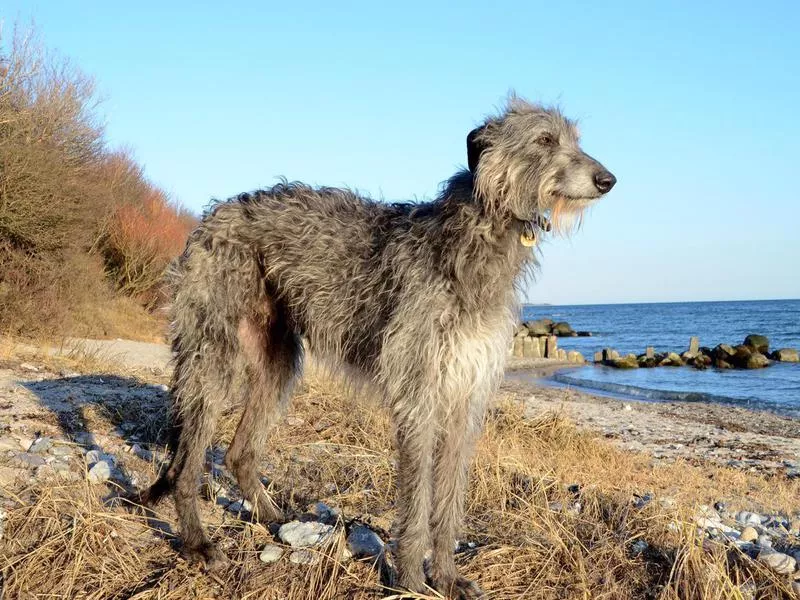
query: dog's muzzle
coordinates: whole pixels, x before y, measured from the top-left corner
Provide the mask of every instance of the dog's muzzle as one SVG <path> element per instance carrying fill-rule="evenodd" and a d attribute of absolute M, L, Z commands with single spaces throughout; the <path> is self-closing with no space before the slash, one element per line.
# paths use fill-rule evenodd
<path fill-rule="evenodd" d="M 542 215 L 537 215 L 534 219 L 522 222 L 523 226 L 520 236 L 520 241 L 524 247 L 532 247 L 536 245 L 537 241 L 537 231 L 549 232 L 551 229 L 551 224 L 549 220 Z"/>

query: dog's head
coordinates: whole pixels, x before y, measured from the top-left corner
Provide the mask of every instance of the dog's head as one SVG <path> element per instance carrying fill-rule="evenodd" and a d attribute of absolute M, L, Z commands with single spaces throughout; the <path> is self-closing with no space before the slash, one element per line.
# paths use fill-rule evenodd
<path fill-rule="evenodd" d="M 490 212 L 509 216 L 523 223 L 532 223 L 541 228 L 542 224 L 551 222 L 557 230 L 568 231 L 580 218 L 586 208 L 610 190 L 616 182 L 616 178 L 599 162 L 582 151 L 579 142 L 579 135 L 574 123 L 563 116 L 558 110 L 529 103 L 513 96 L 502 114 L 488 119 L 483 125 L 470 132 L 467 139 L 469 169 L 473 173 L 475 194 Z"/>

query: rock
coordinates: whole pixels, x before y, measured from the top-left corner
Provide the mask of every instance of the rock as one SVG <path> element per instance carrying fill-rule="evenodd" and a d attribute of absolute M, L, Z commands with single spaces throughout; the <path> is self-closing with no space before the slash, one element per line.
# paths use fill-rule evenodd
<path fill-rule="evenodd" d="M 606 364 L 615 368 L 622 369 L 634 369 L 639 367 L 638 361 L 635 355 L 630 354 L 625 357 L 605 361 L 605 365 Z"/>
<path fill-rule="evenodd" d="M 759 535 L 755 543 L 762 548 L 772 548 L 772 540 L 770 536 L 765 534 L 761 534 L 763 535 Z"/>
<path fill-rule="evenodd" d="M 549 320 L 541 319 L 543 320 L 529 321 L 524 324 L 531 336 L 546 336 L 550 335 L 551 331 L 550 326 L 551 328 L 552 321 L 548 322 Z"/>
<path fill-rule="evenodd" d="M 728 362 L 726 360 L 720 359 L 715 359 L 714 363 L 713 363 L 716 368 L 721 369 L 733 369 L 733 365 L 732 365 Z"/>
<path fill-rule="evenodd" d="M 334 530 L 333 526 L 318 522 L 308 522 L 292 521 L 281 525 L 278 534 L 279 538 L 285 543 L 295 548 L 305 548 L 320 545 L 332 537 Z"/>
<path fill-rule="evenodd" d="M 547 336 L 541 336 L 535 339 L 539 346 L 539 352 L 541 357 L 546 357 L 546 350 Z"/>
<path fill-rule="evenodd" d="M 569 351 L 567 354 L 567 361 L 574 363 L 581 363 L 585 362 L 584 358 L 580 352 L 574 351 Z"/>
<path fill-rule="evenodd" d="M 603 361 L 603 353 L 602 351 L 598 351 L 594 353 L 593 358 L 593 359 L 595 363 L 599 363 Z"/>
<path fill-rule="evenodd" d="M 41 454 L 45 452 L 51 448 L 53 444 L 51 439 L 48 437 L 39 437 L 33 442 L 28 450 L 28 452 L 35 454 Z"/>
<path fill-rule="evenodd" d="M 735 353 L 734 348 L 727 344 L 718 344 L 711 352 L 712 357 L 718 359 L 728 361 Z"/>
<path fill-rule="evenodd" d="M 531 339 L 524 336 L 518 336 L 514 338 L 513 345 L 512 353 L 514 357 L 519 358 L 524 358 L 524 341 L 527 339 Z"/>
<path fill-rule="evenodd" d="M 744 542 L 752 542 L 758 538 L 758 534 L 754 527 L 750 526 L 746 526 L 741 532 L 739 539 Z"/>
<path fill-rule="evenodd" d="M 761 525 L 762 519 L 760 515 L 756 513 L 745 511 L 741 511 L 737 513 L 735 518 L 737 522 L 747 525 Z"/>
<path fill-rule="evenodd" d="M 12 466 L 16 466 L 24 468 L 34 468 L 45 464 L 45 459 L 38 455 L 25 452 L 22 452 L 15 455 L 10 462 Z"/>
<path fill-rule="evenodd" d="M 753 352 L 748 358 L 744 366 L 748 369 L 755 369 L 764 368 L 769 366 L 769 362 L 768 358 L 764 355 L 758 352 Z"/>
<path fill-rule="evenodd" d="M 357 524 L 351 528 L 350 533 L 347 538 L 347 544 L 349 549 L 353 556 L 358 558 L 365 557 L 376 557 L 381 555 L 384 551 L 384 544 L 379 536 L 365 525 Z"/>
<path fill-rule="evenodd" d="M 558 350 L 557 348 L 557 356 L 558 360 L 562 361 L 567 361 L 567 352 L 563 349 L 559 348 Z"/>
<path fill-rule="evenodd" d="M 756 352 L 767 354 L 769 353 L 769 341 L 767 337 L 757 334 L 750 334 L 744 339 L 743 345 L 747 346 Z"/>
<path fill-rule="evenodd" d="M 340 514 L 340 510 L 329 506 L 323 502 L 316 502 L 307 507 L 307 513 L 315 518 L 315 520 L 332 524 L 336 522 Z"/>
<path fill-rule="evenodd" d="M 632 544 L 631 549 L 631 553 L 633 556 L 637 556 L 641 554 L 647 550 L 648 546 L 647 542 L 643 540 L 638 540 Z"/>
<path fill-rule="evenodd" d="M 655 357 L 648 357 L 645 353 L 637 357 L 638 364 L 640 368 L 652 368 L 657 367 L 658 363 Z"/>
<path fill-rule="evenodd" d="M 91 465 L 99 462 L 102 458 L 102 453 L 98 450 L 91 450 L 85 453 L 84 459 L 87 465 Z"/>
<path fill-rule="evenodd" d="M 611 348 L 604 348 L 602 351 L 602 357 L 603 361 L 612 361 L 620 358 L 619 353 L 615 350 Z"/>
<path fill-rule="evenodd" d="M 69 446 L 63 445 L 54 445 L 50 450 L 50 454 L 59 457 L 67 457 L 72 456 L 73 452 L 73 448 Z"/>
<path fill-rule="evenodd" d="M 593 336 L 592 332 L 588 331 L 578 331 L 577 334 L 578 337 L 591 337 Z"/>
<path fill-rule="evenodd" d="M 227 510 L 233 513 L 238 514 L 243 512 L 247 512 L 252 513 L 253 507 L 250 501 L 245 499 L 232 502 L 227 505 Z"/>
<path fill-rule="evenodd" d="M 289 557 L 289 561 L 294 564 L 309 565 L 313 565 L 319 562 L 320 558 L 318 554 L 305 549 L 301 549 L 292 552 Z"/>
<path fill-rule="evenodd" d="M 654 347 L 650 346 L 649 345 L 646 349 L 645 354 L 645 358 L 650 359 L 654 359 L 655 357 L 655 351 Z"/>
<path fill-rule="evenodd" d="M 660 366 L 665 366 L 680 367 L 684 364 L 682 359 L 677 353 L 673 352 L 669 352 L 665 358 L 660 361 Z"/>
<path fill-rule="evenodd" d="M 537 338 L 529 337 L 525 337 L 523 345 L 523 356 L 526 358 L 542 358 L 542 355 L 540 351 L 540 347 Z"/>
<path fill-rule="evenodd" d="M 546 345 L 545 358 L 558 358 L 557 349 L 557 336 L 548 336 L 546 339 Z"/>
<path fill-rule="evenodd" d="M 111 476 L 111 468 L 108 462 L 104 461 L 99 461 L 94 464 L 88 472 L 87 476 L 90 483 L 96 484 L 106 482 Z"/>
<path fill-rule="evenodd" d="M 296 416 L 291 415 L 284 418 L 284 422 L 286 426 L 293 427 L 300 426 L 306 422 L 301 418 Z"/>
<path fill-rule="evenodd" d="M 794 572 L 796 565 L 796 561 L 794 558 L 783 553 L 764 549 L 758 555 L 757 560 L 779 574 L 787 575 Z"/>
<path fill-rule="evenodd" d="M 792 348 L 783 348 L 777 350 L 772 353 L 771 358 L 776 361 L 783 362 L 794 362 L 792 363 L 800 362 L 800 356 L 797 350 Z"/>
<path fill-rule="evenodd" d="M 29 371 L 34 372 L 39 372 L 40 368 L 36 366 L 28 363 L 21 363 L 19 366 L 20 369 Z"/>
<path fill-rule="evenodd" d="M 696 336 L 692 336 L 690 339 L 688 352 L 696 356 L 699 352 L 699 338 Z"/>
<path fill-rule="evenodd" d="M 284 550 L 280 547 L 276 545 L 272 544 L 267 544 L 262 550 L 259 555 L 259 559 L 263 562 L 268 564 L 276 562 L 283 556 Z"/>
<path fill-rule="evenodd" d="M 554 335 L 561 337 L 566 337 L 573 336 L 575 333 L 571 326 L 566 322 L 558 322 L 553 325 L 551 330 Z"/>

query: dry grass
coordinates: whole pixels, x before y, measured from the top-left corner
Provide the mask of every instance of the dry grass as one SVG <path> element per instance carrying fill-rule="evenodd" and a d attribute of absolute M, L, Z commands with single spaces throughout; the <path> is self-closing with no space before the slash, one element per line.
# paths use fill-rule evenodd
<path fill-rule="evenodd" d="M 646 455 L 621 452 L 600 438 L 576 429 L 561 413 L 548 413 L 532 420 L 524 418 L 524 407 L 513 397 L 501 397 L 488 418 L 473 469 L 464 539 L 476 545 L 457 556 L 461 572 L 480 581 L 492 599 L 540 598 L 655 599 L 730 599 L 791 597 L 790 579 L 773 575 L 738 553 L 706 539 L 690 524 L 698 505 L 725 498 L 743 509 L 794 513 L 800 508 L 798 484 L 789 480 L 683 463 L 659 464 Z M 349 524 L 355 519 L 368 523 L 385 536 L 394 516 L 392 488 L 393 472 L 389 422 L 372 402 L 343 396 L 334 386 L 311 379 L 296 396 L 289 420 L 274 433 L 264 471 L 288 509 L 301 513 L 310 502 L 322 501 L 341 510 L 340 532 L 333 545 L 320 550 L 321 560 L 312 567 L 293 565 L 285 558 L 269 566 L 257 560 L 260 547 L 275 540 L 267 528 L 239 520 L 210 502 L 203 502 L 204 519 L 213 537 L 233 560 L 230 570 L 213 577 L 184 562 L 174 551 L 174 513 L 168 501 L 150 518 L 104 503 L 98 487 L 82 483 L 41 485 L 18 491 L 11 501 L 0 546 L 0 564 L 7 598 L 177 598 L 361 599 L 382 597 L 377 569 L 367 562 L 337 560 Z M 641 509 L 634 508 L 632 497 L 647 492 L 677 500 L 673 509 L 654 501 Z M 229 439 L 235 419 L 230 415 L 220 429 L 219 444 Z M 155 466 L 141 461 L 133 466 L 153 478 Z M 647 549 L 637 554 L 632 547 L 639 540 L 647 541 Z"/>

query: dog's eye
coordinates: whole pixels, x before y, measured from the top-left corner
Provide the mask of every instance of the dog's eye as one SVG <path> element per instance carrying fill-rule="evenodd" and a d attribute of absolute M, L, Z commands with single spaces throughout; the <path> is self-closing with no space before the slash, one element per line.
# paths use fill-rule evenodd
<path fill-rule="evenodd" d="M 536 139 L 536 143 L 543 146 L 552 146 L 556 144 L 555 137 L 550 134 L 543 134 Z"/>

